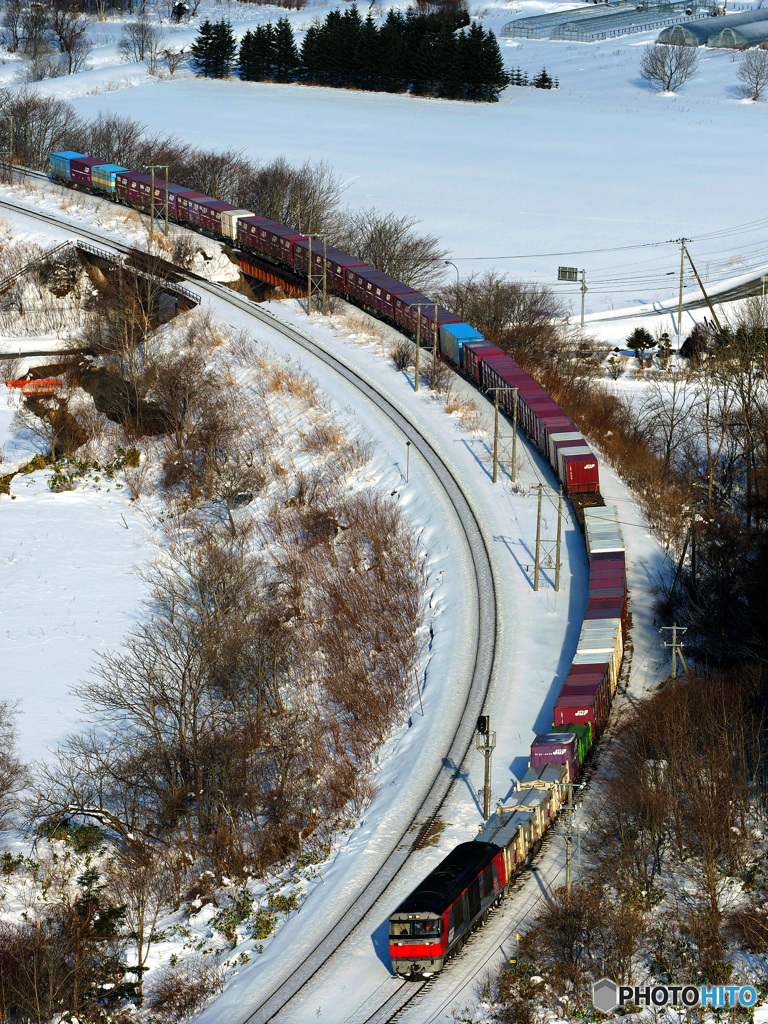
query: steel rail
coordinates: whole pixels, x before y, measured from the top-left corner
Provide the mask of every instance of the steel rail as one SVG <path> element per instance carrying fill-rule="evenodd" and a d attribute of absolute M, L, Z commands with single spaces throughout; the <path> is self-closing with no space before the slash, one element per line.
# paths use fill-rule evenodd
<path fill-rule="evenodd" d="M 476 611 L 476 644 L 472 674 L 453 735 L 414 815 L 399 835 L 378 870 L 310 952 L 265 996 L 259 996 L 260 1002 L 238 1018 L 240 1024 L 265 1024 L 271 1022 L 332 957 L 355 928 L 361 924 L 406 864 L 412 851 L 408 836 L 415 824 L 435 816 L 451 791 L 472 743 L 477 717 L 482 710 L 494 675 L 498 609 L 495 582 L 486 540 L 468 496 L 434 443 L 425 438 L 407 411 L 399 409 L 375 390 L 355 369 L 322 348 L 316 340 L 224 286 L 207 281 L 198 275 L 179 270 L 181 275 L 194 281 L 201 291 L 251 315 L 317 358 L 360 392 L 372 404 L 411 442 L 430 468 L 454 510 L 473 569 L 472 589 Z M 22 204 L 0 199 L 0 207 L 12 209 L 41 222 L 68 229 L 98 245 L 125 254 L 134 248 L 49 213 L 31 209 Z"/>

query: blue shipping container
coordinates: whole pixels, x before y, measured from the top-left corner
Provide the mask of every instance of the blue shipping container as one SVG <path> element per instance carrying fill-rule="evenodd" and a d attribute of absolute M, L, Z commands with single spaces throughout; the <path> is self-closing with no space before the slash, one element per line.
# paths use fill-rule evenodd
<path fill-rule="evenodd" d="M 71 180 L 70 171 L 70 164 L 71 160 L 85 157 L 86 155 L 78 152 L 70 151 L 51 152 L 50 159 L 50 173 L 52 177 L 68 180 Z"/>
<path fill-rule="evenodd" d="M 127 168 L 117 165 L 108 163 L 104 164 L 94 165 L 91 169 L 92 184 L 94 188 L 109 192 L 114 193 L 116 174 L 127 170 Z"/>
<path fill-rule="evenodd" d="M 448 358 L 457 366 L 461 366 L 461 348 L 464 343 L 471 342 L 484 341 L 483 336 L 476 329 L 465 323 L 441 324 L 440 329 L 440 345 L 442 354 Z"/>

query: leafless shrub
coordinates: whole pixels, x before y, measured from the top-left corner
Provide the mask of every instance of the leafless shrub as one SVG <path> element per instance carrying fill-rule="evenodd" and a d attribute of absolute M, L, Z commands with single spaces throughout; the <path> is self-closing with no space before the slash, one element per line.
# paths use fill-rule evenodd
<path fill-rule="evenodd" d="M 699 58 L 696 48 L 682 45 L 657 44 L 650 44 L 644 49 L 639 68 L 642 79 L 661 91 L 673 92 L 695 76 L 699 67 Z"/>
<path fill-rule="evenodd" d="M 225 978 L 224 970 L 215 958 L 199 956 L 186 959 L 180 964 L 161 968 L 154 977 L 146 999 L 146 1006 L 155 1018 L 164 1024 L 175 1024 L 193 1017 L 216 995 L 222 990 Z"/>
<path fill-rule="evenodd" d="M 415 356 L 415 345 L 406 339 L 401 337 L 390 351 L 391 358 L 399 371 L 403 371 L 414 364 Z"/>
<path fill-rule="evenodd" d="M 84 69 L 91 50 L 88 34 L 90 18 L 67 0 L 55 0 L 50 7 L 50 28 L 62 55 L 64 68 L 67 74 L 74 74 Z"/>
<path fill-rule="evenodd" d="M 166 62 L 170 75 L 173 76 L 178 68 L 188 57 L 187 51 L 183 47 L 179 49 L 166 48 L 161 51 L 161 55 Z"/>

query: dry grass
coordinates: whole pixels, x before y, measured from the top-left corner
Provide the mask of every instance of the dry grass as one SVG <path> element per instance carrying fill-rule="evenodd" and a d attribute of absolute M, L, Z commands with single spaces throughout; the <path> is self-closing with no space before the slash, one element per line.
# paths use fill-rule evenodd
<path fill-rule="evenodd" d="M 324 453 L 338 449 L 346 441 L 346 437 L 337 424 L 332 421 L 321 421 L 307 434 L 303 436 L 301 446 L 303 451 L 310 453 Z"/>

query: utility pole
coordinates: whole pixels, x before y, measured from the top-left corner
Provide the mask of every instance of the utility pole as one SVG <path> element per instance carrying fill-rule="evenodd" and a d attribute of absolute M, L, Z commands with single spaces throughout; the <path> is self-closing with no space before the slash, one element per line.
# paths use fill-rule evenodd
<path fill-rule="evenodd" d="M 581 317 L 580 322 L 582 330 L 584 327 L 585 301 L 585 295 L 588 290 L 585 281 L 585 271 L 583 268 L 581 271 Z"/>
<path fill-rule="evenodd" d="M 561 484 L 559 492 L 558 517 L 556 547 L 555 585 L 555 591 L 559 593 L 561 560 L 560 561 L 561 547 L 562 519 L 562 505 L 563 493 Z"/>
<path fill-rule="evenodd" d="M 308 286 L 307 315 L 310 316 L 312 309 L 312 296 L 313 290 L 319 290 L 319 286 L 313 285 L 312 258 L 312 238 L 322 239 L 323 243 L 323 263 L 322 286 L 322 312 L 325 317 L 327 314 L 327 242 L 325 234 L 315 233 L 307 233 L 308 245 Z"/>
<path fill-rule="evenodd" d="M 164 233 L 166 238 L 168 237 L 169 227 L 169 214 L 168 195 L 169 175 L 168 166 L 166 163 L 165 168 L 165 201 L 164 205 L 165 209 L 165 228 Z"/>
<path fill-rule="evenodd" d="M 154 165 L 150 166 L 151 180 L 150 203 L 150 243 L 153 239 L 154 235 L 154 215 L 155 211 L 154 196 Z"/>
<path fill-rule="evenodd" d="M 409 480 L 409 461 L 411 441 L 407 439 L 406 444 L 406 484 Z"/>
<path fill-rule="evenodd" d="M 537 524 L 535 552 L 534 583 L 534 591 L 538 591 L 539 587 L 540 551 L 541 529 L 542 490 L 541 482 L 538 486 L 538 501 Z"/>
<path fill-rule="evenodd" d="M 680 349 L 681 339 L 682 312 L 683 298 L 683 286 L 685 251 L 685 244 L 689 239 L 685 238 L 677 239 L 681 246 L 680 276 L 679 289 L 678 320 L 678 353 Z"/>
<path fill-rule="evenodd" d="M 498 451 L 498 429 L 499 407 L 499 388 L 494 388 L 495 399 L 494 408 L 494 431 L 493 454 L 493 465 L 492 482 L 497 483 Z"/>
<path fill-rule="evenodd" d="M 573 790 L 576 788 L 584 788 L 584 783 L 577 783 L 569 782 L 565 784 L 568 791 L 568 797 L 566 811 L 568 818 L 568 822 L 566 830 L 566 888 L 569 895 L 572 889 L 572 854 L 573 832 L 573 814 L 575 809 L 573 805 Z"/>
<path fill-rule="evenodd" d="M 435 386 L 436 363 L 438 356 L 438 325 L 437 321 L 438 313 L 438 304 L 435 304 L 434 309 L 433 332 L 433 340 L 432 359 L 430 385 L 431 390 L 434 390 Z"/>
<path fill-rule="evenodd" d="M 566 833 L 566 889 L 570 895 L 572 888 L 572 835 L 573 829 L 572 825 L 573 807 L 572 799 L 573 787 L 569 783 L 568 788 L 568 800 L 567 807 L 568 823 Z"/>
<path fill-rule="evenodd" d="M 517 435 L 518 401 L 518 388 L 515 386 L 513 397 L 513 431 L 512 452 L 511 475 L 511 482 L 516 483 L 516 457 Z"/>
<path fill-rule="evenodd" d="M 13 183 L 12 171 L 13 165 L 13 118 L 12 115 L 9 119 L 9 184 Z"/>
<path fill-rule="evenodd" d="M 673 677 L 677 677 L 677 657 L 679 657 L 685 671 L 689 675 L 689 671 L 682 652 L 683 644 L 678 638 L 678 634 L 682 635 L 687 632 L 687 628 L 680 627 L 675 623 L 670 627 L 661 627 L 661 632 L 671 631 L 672 635 L 672 639 L 671 643 L 665 642 L 663 647 L 672 649 L 672 673 Z"/>
<path fill-rule="evenodd" d="M 722 333 L 722 328 L 712 304 L 701 280 L 687 248 L 683 243 L 683 248 L 698 283 L 701 291 L 706 301 L 716 326 L 719 332 Z"/>
<path fill-rule="evenodd" d="M 145 165 L 145 170 L 150 170 L 151 174 L 151 187 L 150 226 L 150 239 L 154 234 L 155 204 L 154 186 L 155 182 L 155 169 L 164 169 L 165 173 L 165 199 L 164 203 L 165 223 L 165 237 L 167 238 L 169 229 L 168 206 L 168 164 L 157 164 L 155 165 Z"/>
<path fill-rule="evenodd" d="M 480 716 L 477 721 L 476 748 L 484 755 L 485 761 L 484 784 L 483 815 L 483 820 L 488 821 L 490 809 L 491 785 L 491 763 L 492 753 L 496 743 L 496 733 L 490 731 L 490 721 L 489 716 Z"/>

